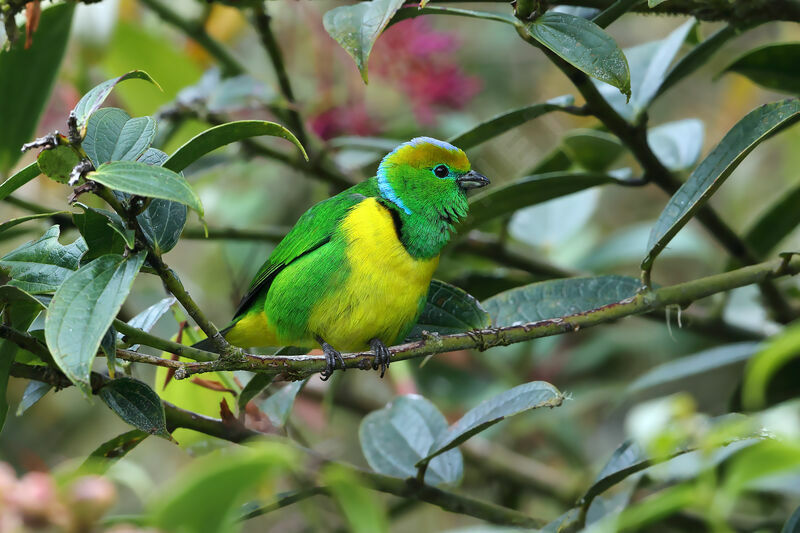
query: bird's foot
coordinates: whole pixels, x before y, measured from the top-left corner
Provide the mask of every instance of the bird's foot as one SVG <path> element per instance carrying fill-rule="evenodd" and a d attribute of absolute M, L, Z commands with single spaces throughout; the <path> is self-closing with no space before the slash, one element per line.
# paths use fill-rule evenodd
<path fill-rule="evenodd" d="M 383 378 L 386 370 L 391 362 L 391 353 L 386 345 L 380 340 L 375 338 L 370 341 L 370 346 L 375 356 L 372 366 L 373 370 L 381 369 L 380 377 Z"/>
<path fill-rule="evenodd" d="M 333 373 L 336 367 L 337 362 L 339 362 L 343 371 L 346 369 L 344 360 L 340 352 L 335 349 L 329 344 L 320 338 L 318 337 L 317 339 L 324 353 L 326 361 L 326 368 L 320 374 L 322 380 L 327 381 Z"/>

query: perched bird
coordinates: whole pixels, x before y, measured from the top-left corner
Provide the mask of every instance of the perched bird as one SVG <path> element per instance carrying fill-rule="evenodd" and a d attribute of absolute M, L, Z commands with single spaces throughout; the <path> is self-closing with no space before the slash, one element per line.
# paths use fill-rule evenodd
<path fill-rule="evenodd" d="M 382 377 L 391 358 L 388 346 L 402 341 L 416 322 L 424 307 L 430 282 L 439 260 L 439 253 L 449 240 L 455 224 L 469 211 L 466 190 L 486 186 L 490 180 L 473 170 L 464 152 L 448 143 L 427 137 L 418 137 L 400 145 L 381 160 L 376 176 L 315 205 L 307 211 L 275 249 L 252 281 L 231 322 L 222 332 L 229 342 L 240 347 L 289 345 L 300 347 L 321 346 L 328 364 L 321 377 L 328 379 L 339 361 L 344 369 L 344 362 L 339 351 L 360 351 L 370 348 L 375 354 L 373 369 L 380 368 Z"/>

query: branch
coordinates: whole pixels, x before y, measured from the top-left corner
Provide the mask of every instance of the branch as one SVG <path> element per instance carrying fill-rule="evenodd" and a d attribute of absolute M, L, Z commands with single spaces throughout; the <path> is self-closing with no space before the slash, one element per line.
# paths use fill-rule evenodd
<path fill-rule="evenodd" d="M 141 0 L 147 7 L 158 15 L 163 21 L 176 27 L 201 46 L 220 63 L 226 76 L 233 76 L 243 74 L 246 68 L 220 43 L 214 39 L 207 33 L 202 24 L 183 19 L 179 14 L 157 0 Z"/>
<path fill-rule="evenodd" d="M 258 229 L 220 228 L 208 228 L 207 236 L 202 228 L 185 228 L 181 236 L 183 239 L 220 240 L 229 240 L 262 241 L 276 243 L 283 239 L 290 230 L 290 227 L 276 226 L 271 226 Z"/>
<path fill-rule="evenodd" d="M 459 350 L 476 349 L 483 351 L 491 347 L 508 345 L 542 337 L 562 334 L 617 320 L 624 317 L 649 313 L 672 305 L 687 306 L 693 302 L 717 293 L 789 275 L 800 273 L 800 257 L 777 259 L 696 280 L 654 290 L 645 290 L 628 299 L 580 314 L 511 326 L 485 329 L 450 335 L 429 334 L 424 339 L 389 348 L 394 362 Z M 175 375 L 183 378 L 197 373 L 238 370 L 258 371 L 274 374 L 280 379 L 296 380 L 321 371 L 326 367 L 325 357 L 321 355 L 284 356 L 280 355 L 266 356 L 243 353 L 209 362 L 183 363 L 182 371 Z M 346 368 L 370 369 L 375 355 L 370 352 L 342 354 Z"/>

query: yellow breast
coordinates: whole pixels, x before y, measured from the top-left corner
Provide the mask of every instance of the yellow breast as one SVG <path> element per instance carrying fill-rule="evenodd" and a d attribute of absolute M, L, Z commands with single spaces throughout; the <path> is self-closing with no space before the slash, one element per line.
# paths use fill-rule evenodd
<path fill-rule="evenodd" d="M 421 299 L 426 295 L 433 274 L 438 264 L 439 256 L 429 259 L 416 259 L 409 254 L 398 238 L 391 214 L 373 197 L 361 202 L 351 210 L 342 222 L 342 233 L 346 241 L 346 256 L 350 271 L 346 283 L 332 295 L 314 307 L 308 324 L 312 331 L 319 331 L 324 339 L 339 350 L 364 350 L 371 338 L 377 338 L 390 345 L 415 321 Z"/>

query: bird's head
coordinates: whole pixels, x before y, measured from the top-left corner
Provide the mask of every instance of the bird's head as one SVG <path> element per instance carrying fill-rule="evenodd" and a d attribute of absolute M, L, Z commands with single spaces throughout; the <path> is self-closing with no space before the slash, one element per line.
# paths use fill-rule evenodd
<path fill-rule="evenodd" d="M 472 170 L 470 163 L 463 151 L 445 142 L 427 137 L 418 137 L 402 144 L 382 159 L 377 174 L 378 183 L 382 197 L 391 202 L 407 214 L 416 214 L 428 218 L 440 218 L 452 224 L 466 215 L 468 208 L 466 190 L 482 187 L 489 184 L 489 180 L 484 176 Z"/>

